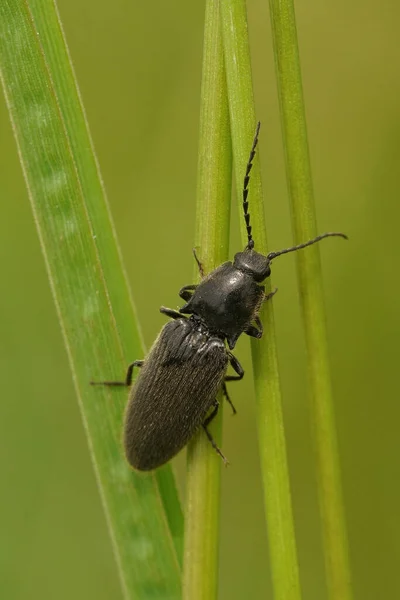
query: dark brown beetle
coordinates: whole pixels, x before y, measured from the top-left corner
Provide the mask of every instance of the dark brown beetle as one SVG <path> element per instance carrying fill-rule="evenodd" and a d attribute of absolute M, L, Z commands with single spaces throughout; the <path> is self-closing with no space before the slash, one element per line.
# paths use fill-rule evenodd
<path fill-rule="evenodd" d="M 241 379 L 245 372 L 231 352 L 242 332 L 259 339 L 264 332 L 258 314 L 261 304 L 272 297 L 276 290 L 266 295 L 264 286 L 260 285 L 270 274 L 271 260 L 283 254 L 299 250 L 330 236 L 339 236 L 347 239 L 343 233 L 325 233 L 307 242 L 265 256 L 255 251 L 248 209 L 248 185 L 260 127 L 258 123 L 246 169 L 243 190 L 243 208 L 247 231 L 248 241 L 244 251 L 236 254 L 233 262 L 224 263 L 214 270 L 197 285 L 189 285 L 182 288 L 179 294 L 187 303 L 178 311 L 162 307 L 159 311 L 173 319 L 164 326 L 145 360 L 136 361 L 129 365 L 125 382 L 100 382 L 104 385 L 120 385 L 131 386 L 134 366 L 141 367 L 140 373 L 131 390 L 125 415 L 124 438 L 125 453 L 129 464 L 137 470 L 146 471 L 155 469 L 168 461 L 184 447 L 198 429 L 202 426 L 213 446 L 226 463 L 225 458 L 213 439 L 207 427 L 218 412 L 217 392 L 221 389 L 235 412 L 226 390 L 225 381 Z M 230 363 L 236 375 L 225 375 Z M 195 253 L 200 272 L 204 276 L 202 266 Z"/>

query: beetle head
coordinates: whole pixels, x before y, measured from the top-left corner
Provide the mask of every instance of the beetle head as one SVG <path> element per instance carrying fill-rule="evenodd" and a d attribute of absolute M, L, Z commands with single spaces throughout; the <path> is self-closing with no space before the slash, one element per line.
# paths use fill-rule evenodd
<path fill-rule="evenodd" d="M 233 266 L 239 270 L 251 275 L 254 280 L 258 283 L 262 282 L 271 274 L 270 265 L 270 259 L 266 256 L 257 252 L 252 248 L 245 247 L 247 248 L 242 252 L 237 253 L 234 257 Z"/>
<path fill-rule="evenodd" d="M 250 221 L 250 214 L 248 210 L 249 205 L 248 200 L 248 188 L 253 161 L 255 155 L 260 127 L 260 122 L 258 122 L 245 173 L 243 188 L 243 212 L 247 234 L 248 242 L 244 251 L 236 254 L 233 263 L 234 267 L 243 272 L 250 274 L 255 281 L 259 283 L 266 279 L 271 274 L 270 267 L 271 261 L 280 255 L 299 250 L 318 242 L 326 237 L 335 236 L 339 236 L 348 239 L 345 234 L 338 232 L 329 232 L 318 236 L 306 242 L 275 252 L 271 252 L 266 256 L 255 251 L 254 248 L 254 241 L 252 235 L 252 227 Z"/>
<path fill-rule="evenodd" d="M 304 243 L 275 252 L 271 252 L 266 256 L 255 251 L 253 239 L 251 239 L 243 252 L 237 253 L 234 257 L 233 266 L 239 270 L 250 274 L 258 284 L 271 275 L 270 265 L 272 260 L 281 255 L 302 249 L 318 242 L 327 237 L 338 236 L 347 239 L 346 235 L 340 232 L 327 232 L 316 237 Z"/>

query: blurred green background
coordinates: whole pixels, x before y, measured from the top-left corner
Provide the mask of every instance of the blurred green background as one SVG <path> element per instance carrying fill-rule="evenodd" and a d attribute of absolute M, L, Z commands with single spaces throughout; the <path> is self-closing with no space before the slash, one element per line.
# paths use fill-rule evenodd
<path fill-rule="evenodd" d="M 339 441 L 355 594 L 360 599 L 399 598 L 400 518 L 398 338 L 399 334 L 399 264 L 400 88 L 399 3 L 386 1 L 385 2 L 297 3 L 297 14 L 319 230 L 344 230 L 351 241 L 330 240 L 321 244 Z M 6 600 L 112 600 L 122 598 L 112 552 L 90 461 L 68 365 L 4 101 L 0 97 L 0 193 L 3 213 L 0 222 L 0 266 L 2 281 L 0 331 L 1 402 L 0 407 L 0 598 Z M 158 306 L 178 306 L 178 288 L 191 282 L 194 222 L 204 2 L 175 1 L 154 3 L 59 0 L 58 4 L 87 113 L 147 347 L 164 322 Z M 240 414 L 233 420 L 226 410 L 223 447 L 233 466 L 222 473 L 222 509 L 220 599 L 268 598 L 272 596 L 259 474 L 253 393 L 250 376 L 230 393 Z M 286 429 L 304 600 L 326 599 L 312 448 L 308 417 L 305 352 L 299 310 L 293 256 L 275 262 L 272 283 L 280 288 L 275 304 Z M 267 3 L 249 0 L 248 5 L 257 115 L 262 120 L 261 153 L 270 248 L 276 250 L 291 244 L 291 237 Z M 248 339 L 239 342 L 236 354 L 250 372 Z M 237 210 L 232 211 L 232 252 L 240 247 Z M 175 461 L 183 488 L 184 455 Z"/>

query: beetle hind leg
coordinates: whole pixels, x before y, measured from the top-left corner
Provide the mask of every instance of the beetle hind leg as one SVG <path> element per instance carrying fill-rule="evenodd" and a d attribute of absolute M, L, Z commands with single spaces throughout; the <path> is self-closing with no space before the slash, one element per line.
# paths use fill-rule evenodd
<path fill-rule="evenodd" d="M 229 466 L 229 462 L 220 449 L 209 431 L 207 427 L 210 423 L 216 416 L 218 412 L 219 408 L 219 404 L 216 399 L 214 408 L 212 412 L 205 420 L 202 425 L 205 432 L 209 441 L 214 449 L 224 462 L 225 466 Z"/>
<path fill-rule="evenodd" d="M 121 386 L 130 387 L 132 383 L 133 371 L 134 367 L 142 367 L 144 363 L 144 360 L 136 360 L 128 366 L 125 381 L 100 381 L 102 382 L 91 381 L 89 385 L 94 385 L 115 386 L 113 387 Z"/>
<path fill-rule="evenodd" d="M 221 458 L 223 461 L 225 466 L 227 466 L 230 464 L 226 457 L 224 455 L 221 450 L 216 443 L 211 434 L 208 430 L 205 424 L 203 424 L 203 428 L 207 436 L 207 437 L 211 444 L 214 449 Z"/>

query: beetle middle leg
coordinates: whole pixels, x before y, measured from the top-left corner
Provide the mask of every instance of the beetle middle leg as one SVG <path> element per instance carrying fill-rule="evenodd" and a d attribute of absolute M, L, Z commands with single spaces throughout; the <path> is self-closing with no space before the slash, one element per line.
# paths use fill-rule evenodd
<path fill-rule="evenodd" d="M 91 381 L 89 385 L 95 385 L 116 386 L 122 386 L 129 387 L 132 385 L 133 371 L 134 367 L 142 367 L 144 363 L 144 360 L 136 360 L 128 366 L 125 381 L 105 381 L 97 382 Z"/>
<path fill-rule="evenodd" d="M 237 358 L 232 354 L 228 353 L 229 362 L 234 370 L 238 375 L 229 375 L 225 376 L 224 381 L 222 385 L 222 391 L 226 399 L 230 405 L 234 414 L 238 413 L 237 412 L 229 396 L 225 382 L 228 381 L 237 381 L 242 379 L 244 375 L 244 370 Z"/>
<path fill-rule="evenodd" d="M 205 420 L 202 425 L 203 428 L 212 446 L 222 459 L 226 467 L 229 463 L 229 462 L 220 449 L 209 431 L 207 427 L 210 423 L 216 416 L 218 413 L 219 408 L 219 404 L 218 400 L 215 400 L 214 408 L 212 412 Z"/>
<path fill-rule="evenodd" d="M 225 382 L 222 385 L 222 391 L 225 398 L 230 405 L 232 409 L 233 414 L 234 416 L 237 412 L 232 402 L 228 393 L 227 388 Z"/>
<path fill-rule="evenodd" d="M 240 380 L 243 378 L 244 374 L 244 370 L 237 358 L 231 353 L 229 351 L 228 354 L 229 361 L 232 367 L 237 374 L 238 375 L 229 375 L 225 376 L 225 381 L 235 381 Z"/>

